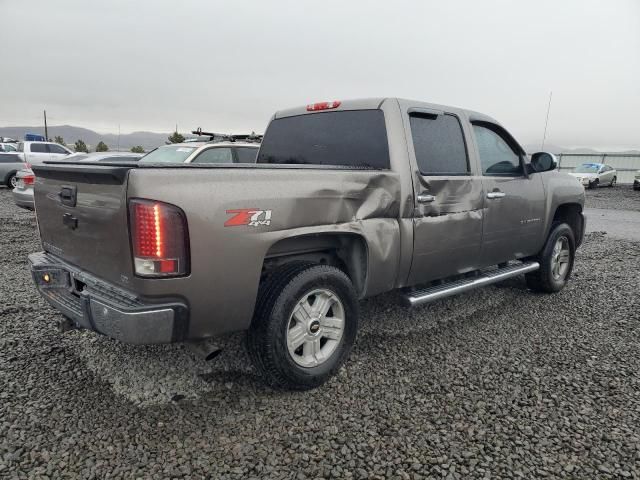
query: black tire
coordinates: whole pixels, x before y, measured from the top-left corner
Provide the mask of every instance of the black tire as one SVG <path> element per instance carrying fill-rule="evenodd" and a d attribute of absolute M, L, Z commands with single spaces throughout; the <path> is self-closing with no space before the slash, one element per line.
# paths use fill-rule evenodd
<path fill-rule="evenodd" d="M 589 187 L 590 189 L 594 189 L 598 187 L 599 185 L 599 179 L 595 179 L 594 181 L 589 183 Z"/>
<path fill-rule="evenodd" d="M 615 187 L 617 181 L 617 177 L 613 177 L 613 178 L 609 186 L 611 187 Z"/>
<path fill-rule="evenodd" d="M 247 346 L 253 365 L 272 387 L 294 390 L 305 390 L 318 387 L 336 373 L 346 360 L 355 341 L 358 327 L 359 307 L 356 292 L 351 281 L 343 271 L 331 266 L 297 262 L 284 266 L 269 276 L 262 284 L 259 293 L 253 320 L 247 336 Z M 332 354 L 318 366 L 302 367 L 292 358 L 287 345 L 287 334 L 294 309 L 306 294 L 320 288 L 330 290 L 340 301 L 344 310 L 345 321 L 341 338 Z"/>
<path fill-rule="evenodd" d="M 6 186 L 11 189 L 15 188 L 14 182 L 16 178 L 16 173 L 14 172 L 8 175 L 6 182 Z"/>
<path fill-rule="evenodd" d="M 532 290 L 537 292 L 554 293 L 563 289 L 570 277 L 573 267 L 575 255 L 575 239 L 574 232 L 568 224 L 564 223 L 556 223 L 552 226 L 551 231 L 543 248 L 536 258 L 531 259 L 540 262 L 540 268 L 536 271 L 525 274 L 527 286 Z M 557 278 L 553 273 L 553 268 L 554 248 L 561 237 L 567 238 L 569 253 L 568 266 L 564 274 Z"/>

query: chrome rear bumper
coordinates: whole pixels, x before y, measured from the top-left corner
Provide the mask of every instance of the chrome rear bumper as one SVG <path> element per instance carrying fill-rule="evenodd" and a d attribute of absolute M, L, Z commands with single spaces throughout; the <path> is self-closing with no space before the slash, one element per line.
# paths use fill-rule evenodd
<path fill-rule="evenodd" d="M 51 305 L 73 321 L 76 327 L 89 329 L 126 343 L 144 344 L 168 343 L 182 340 L 185 334 L 188 316 L 188 307 L 182 302 L 170 298 L 157 303 L 145 301 L 133 293 L 99 279 L 65 262 L 59 258 L 46 252 L 30 254 L 29 259 L 33 279 L 40 293 Z"/>

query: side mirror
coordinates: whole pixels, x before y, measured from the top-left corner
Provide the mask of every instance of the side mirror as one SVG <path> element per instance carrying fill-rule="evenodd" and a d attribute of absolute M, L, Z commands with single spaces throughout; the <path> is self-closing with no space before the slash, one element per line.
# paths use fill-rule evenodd
<path fill-rule="evenodd" d="M 535 152 L 531 157 L 531 165 L 533 172 L 538 173 L 554 170 L 557 168 L 558 163 L 556 158 L 554 154 L 547 152 Z"/>

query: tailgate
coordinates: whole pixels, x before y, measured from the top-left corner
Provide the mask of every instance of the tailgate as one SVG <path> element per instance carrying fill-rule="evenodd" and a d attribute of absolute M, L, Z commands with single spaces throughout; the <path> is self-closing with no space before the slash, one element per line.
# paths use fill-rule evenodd
<path fill-rule="evenodd" d="M 45 164 L 32 166 L 36 177 L 34 195 L 39 232 L 44 250 L 53 254 L 80 268 L 106 280 L 126 286 L 133 275 L 128 228 L 127 197 L 127 185 L 128 171 L 133 166 L 111 166 L 70 164 L 60 165 Z"/>

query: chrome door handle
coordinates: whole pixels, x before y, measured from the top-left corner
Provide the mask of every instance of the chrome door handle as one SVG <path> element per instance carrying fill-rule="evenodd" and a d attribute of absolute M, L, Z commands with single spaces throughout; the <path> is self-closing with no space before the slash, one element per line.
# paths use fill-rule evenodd
<path fill-rule="evenodd" d="M 426 194 L 419 194 L 417 197 L 417 202 L 420 203 L 429 203 L 434 202 L 436 197 L 432 195 Z"/>
<path fill-rule="evenodd" d="M 491 192 L 487 193 L 487 198 L 490 199 L 502 198 L 506 196 L 507 195 L 503 192 Z"/>

